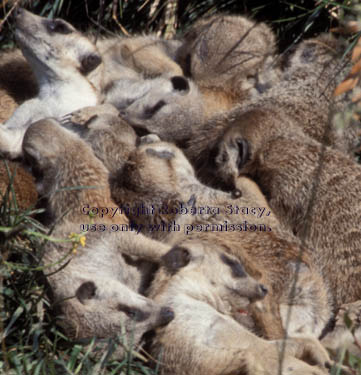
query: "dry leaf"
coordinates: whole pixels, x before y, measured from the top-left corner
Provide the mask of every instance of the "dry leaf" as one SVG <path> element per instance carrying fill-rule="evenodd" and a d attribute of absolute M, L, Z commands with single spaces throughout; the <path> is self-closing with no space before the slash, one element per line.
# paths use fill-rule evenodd
<path fill-rule="evenodd" d="M 360 38 L 357 44 L 356 44 L 354 48 L 353 48 L 351 61 L 353 62 L 358 61 L 358 60 L 361 56 L 361 41 Z"/>
<path fill-rule="evenodd" d="M 342 94 L 353 89 L 355 87 L 359 80 L 359 77 L 355 77 L 357 78 L 351 78 L 347 79 L 338 85 L 335 90 L 333 96 L 337 96 Z"/>
<path fill-rule="evenodd" d="M 351 70 L 350 75 L 355 75 L 361 71 L 361 59 L 354 65 L 353 66 Z"/>

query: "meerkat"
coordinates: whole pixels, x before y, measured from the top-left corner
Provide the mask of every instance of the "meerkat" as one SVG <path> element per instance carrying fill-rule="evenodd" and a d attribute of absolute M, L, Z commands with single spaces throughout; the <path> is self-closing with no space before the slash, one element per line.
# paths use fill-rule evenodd
<path fill-rule="evenodd" d="M 229 127 L 217 146 L 218 152 L 215 158 L 215 174 L 231 186 L 237 176 L 245 174 L 255 180 L 265 195 L 273 211 L 280 219 L 283 225 L 294 233 L 308 245 L 314 248 L 312 255 L 313 260 L 321 269 L 329 284 L 330 290 L 334 296 L 337 306 L 359 300 L 361 295 L 360 258 L 361 235 L 358 229 L 359 207 L 361 167 L 343 153 L 325 146 L 306 136 L 294 124 L 293 119 L 276 107 L 272 108 L 261 106 L 252 110 L 237 114 L 229 119 Z"/>
<path fill-rule="evenodd" d="M 0 162 L 0 205 L 6 204 L 8 208 L 15 209 L 26 210 L 32 207 L 35 207 L 37 200 L 37 193 L 33 177 L 22 167 L 20 163 L 10 162 L 4 160 Z"/>
<path fill-rule="evenodd" d="M 252 105 L 281 106 L 282 111 L 289 114 L 306 135 L 320 142 L 349 154 L 352 154 L 358 142 L 357 132 L 358 128 L 355 123 L 350 123 L 346 126 L 336 126 L 334 114 L 345 109 L 351 100 L 346 94 L 334 99 L 333 94 L 336 87 L 345 77 L 350 65 L 348 57 L 341 59 L 346 47 L 331 34 L 323 34 L 319 36 L 302 42 L 284 63 L 286 66 L 280 79 L 267 92 L 257 96 L 252 102 L 244 104 L 251 109 Z"/>
<path fill-rule="evenodd" d="M 187 239 L 176 244 L 163 258 L 162 266 L 156 275 L 151 287 L 150 297 L 160 304 L 166 303 L 175 311 L 175 319 L 163 328 L 158 328 L 151 348 L 151 354 L 161 362 L 160 373 L 165 374 L 185 375 L 194 373 L 215 375 L 220 374 L 250 373 L 255 374 L 322 374 L 327 373 L 324 366 L 328 360 L 328 355 L 317 340 L 309 338 L 290 338 L 285 341 L 285 354 L 281 371 L 280 364 L 280 349 L 283 341 L 269 341 L 261 339 L 243 327 L 234 320 L 230 313 L 235 304 L 238 308 L 247 309 L 250 303 L 265 296 L 265 288 L 248 275 L 239 260 L 226 252 L 211 241 L 202 242 L 197 240 Z M 315 366 L 311 366 L 301 360 L 309 357 Z"/>
<path fill-rule="evenodd" d="M 104 212 L 117 209 L 110 197 L 110 190 L 108 182 L 108 172 L 102 163 L 95 156 L 90 146 L 76 134 L 62 127 L 53 119 L 44 119 L 32 124 L 25 133 L 23 145 L 24 160 L 33 172 L 39 196 L 47 201 L 45 208 L 48 220 L 43 223 L 54 228 L 52 234 L 56 238 L 66 238 L 71 232 L 78 232 L 85 237 L 83 245 L 74 252 L 72 242 L 48 242 L 45 247 L 43 261 L 55 299 L 61 305 L 65 318 L 64 326 L 69 334 L 78 338 L 86 338 L 90 336 L 110 337 L 118 333 L 124 328 L 128 335 L 133 330 L 134 343 L 137 343 L 144 332 L 157 326 L 168 323 L 175 315 L 169 308 L 157 304 L 140 294 L 145 288 L 147 264 L 157 264 L 172 246 L 146 238 L 128 226 L 128 221 L 122 213 L 108 215 Z M 95 217 L 91 217 L 90 212 L 94 213 Z"/>
<path fill-rule="evenodd" d="M 192 78 L 210 101 L 210 106 L 223 99 L 226 110 L 235 102 L 241 101 L 248 96 L 250 88 L 258 82 L 258 76 L 266 69 L 269 78 L 276 79 L 279 74 L 279 69 L 277 65 L 272 69 L 271 61 L 276 52 L 276 39 L 272 30 L 264 23 L 258 23 L 243 16 L 219 14 L 207 18 L 201 19 L 191 26 L 184 36 L 184 42 L 178 50 L 177 58 L 186 75 Z M 263 90 L 267 89 L 264 84 Z"/>
<path fill-rule="evenodd" d="M 253 312 L 255 323 L 261 334 L 269 338 L 281 338 L 285 329 L 292 335 L 306 333 L 318 338 L 332 316 L 333 306 L 331 295 L 320 271 L 311 263 L 312 249 L 301 246 L 300 241 L 291 234 L 283 230 L 276 216 L 272 214 L 266 200 L 256 184 L 245 177 L 237 179 L 236 189 L 229 193 L 213 189 L 203 184 L 197 179 L 193 168 L 180 149 L 170 143 L 154 141 L 149 136 L 145 139 L 141 138 L 139 146 L 131 155 L 118 181 L 119 187 L 117 191 L 113 191 L 114 198 L 120 207 L 128 206 L 140 208 L 129 212 L 129 219 L 143 226 L 144 234 L 170 242 L 180 234 L 203 241 L 209 240 L 218 243 L 244 263 L 250 275 L 261 280 L 270 289 L 261 306 L 255 306 Z M 294 305 L 291 320 L 287 322 L 289 305 Z M 292 296 L 291 287 L 297 278 L 296 295 Z M 192 196 L 196 203 L 191 206 L 185 204 Z M 147 210 L 152 211 L 151 215 L 146 214 Z"/>
<path fill-rule="evenodd" d="M 59 117 L 83 107 L 98 104 L 101 99 L 100 93 L 103 65 L 101 56 L 94 45 L 84 36 L 79 33 L 68 23 L 60 19 L 50 20 L 35 15 L 19 7 L 16 14 L 16 39 L 21 49 L 36 77 L 39 89 L 38 95 L 34 98 L 26 101 L 20 105 L 6 122 L 0 126 L 0 153 L 13 158 L 18 157 L 21 152 L 21 144 L 25 130 L 34 121 L 47 117 Z"/>

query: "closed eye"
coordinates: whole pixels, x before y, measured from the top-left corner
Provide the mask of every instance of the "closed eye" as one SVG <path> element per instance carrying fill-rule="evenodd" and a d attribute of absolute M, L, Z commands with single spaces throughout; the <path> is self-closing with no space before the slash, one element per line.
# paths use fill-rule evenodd
<path fill-rule="evenodd" d="M 149 318 L 150 314 L 149 312 L 145 312 L 137 308 L 126 305 L 120 304 L 118 304 L 117 308 L 118 310 L 123 312 L 131 319 L 137 322 L 141 322 Z"/>
<path fill-rule="evenodd" d="M 64 34 L 69 34 L 73 32 L 73 30 L 68 24 L 61 20 L 56 19 L 54 20 L 47 21 L 47 27 L 48 31 L 52 33 Z"/>
<path fill-rule="evenodd" d="M 164 100 L 160 100 L 157 104 L 152 107 L 146 107 L 143 114 L 144 119 L 149 119 L 155 115 L 162 107 L 166 105 L 166 103 Z"/>

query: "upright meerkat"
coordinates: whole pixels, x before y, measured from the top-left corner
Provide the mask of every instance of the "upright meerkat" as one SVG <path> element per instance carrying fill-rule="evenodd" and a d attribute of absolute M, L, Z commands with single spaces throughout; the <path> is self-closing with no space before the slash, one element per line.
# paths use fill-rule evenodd
<path fill-rule="evenodd" d="M 290 338 L 285 341 L 269 341 L 261 339 L 237 323 L 231 316 L 231 312 L 235 305 L 239 309 L 247 309 L 251 301 L 262 298 L 265 293 L 264 287 L 259 284 L 247 274 L 242 264 L 232 255 L 226 254 L 225 249 L 210 241 L 204 242 L 192 239 L 187 239 L 178 243 L 163 258 L 163 265 L 157 274 L 151 288 L 150 297 L 160 304 L 168 304 L 175 312 L 175 319 L 165 327 L 157 329 L 151 351 L 152 355 L 161 362 L 160 374 L 188 375 L 196 373 L 213 375 L 246 373 L 253 374 L 326 374 L 325 366 L 329 356 L 318 341 L 310 338 Z M 280 363 L 280 349 L 283 342 L 285 349 L 282 369 Z M 301 360 L 308 358 L 315 366 L 311 366 Z"/>
<path fill-rule="evenodd" d="M 37 16 L 19 7 L 16 16 L 16 39 L 23 53 L 30 65 L 36 77 L 39 89 L 37 97 L 26 101 L 16 109 L 10 119 L 0 126 L 0 153 L 13 157 L 19 156 L 21 149 L 21 144 L 25 130 L 32 122 L 45 117 L 59 117 L 84 106 L 95 105 L 100 102 L 100 93 L 103 65 L 101 56 L 94 45 L 84 36 L 79 33 L 68 23 L 59 19 L 51 20 Z"/>
<path fill-rule="evenodd" d="M 49 225 L 57 223 L 52 234 L 55 238 L 63 238 L 86 227 L 81 234 L 85 236 L 85 247 L 72 251 L 73 245 L 69 242 L 49 242 L 46 246 L 43 260 L 46 266 L 45 270 L 50 269 L 49 282 L 53 290 L 55 299 L 60 302 L 66 319 L 64 324 L 69 334 L 78 338 L 85 338 L 90 336 L 109 337 L 121 333 L 123 328 L 129 334 L 134 329 L 134 342 L 138 342 L 143 333 L 147 330 L 169 322 L 174 316 L 172 310 L 157 304 L 138 293 L 144 291 L 147 268 L 142 259 L 156 264 L 171 246 L 144 237 L 131 228 L 125 216 L 118 213 L 112 217 L 105 212 L 116 208 L 110 197 L 107 170 L 95 156 L 90 147 L 74 133 L 61 127 L 54 119 L 44 119 L 32 124 L 25 133 L 23 145 L 24 158 L 34 174 L 39 195 L 47 201 L 45 207 Z M 88 213 L 98 213 L 93 219 Z M 132 261 L 126 263 L 129 256 Z M 58 270 L 62 265 L 66 266 Z"/>
<path fill-rule="evenodd" d="M 318 337 L 332 316 L 333 305 L 331 296 L 320 272 L 311 262 L 312 248 L 302 247 L 300 241 L 291 234 L 283 230 L 277 218 L 271 213 L 267 202 L 255 183 L 244 177 L 237 180 L 237 190 L 227 193 L 207 187 L 198 181 L 191 165 L 182 152 L 172 144 L 164 142 L 144 142 L 132 153 L 123 171 L 124 178 L 119 180 L 119 189 L 112 192 L 121 208 L 127 205 L 138 207 L 139 210 L 130 211 L 130 220 L 143 225 L 144 232 L 153 237 L 166 236 L 166 241 L 173 244 L 173 237 L 178 238 L 179 234 L 204 242 L 209 241 L 218 245 L 241 260 L 250 275 L 262 281 L 270 289 L 261 306 L 255 306 L 253 313 L 257 328 L 265 337 L 276 338 L 282 337 L 284 328 L 290 335 L 305 333 Z M 187 202 L 192 196 L 195 202 L 193 208 L 179 202 Z M 287 316 L 290 305 L 295 305 L 292 309 L 291 320 L 287 323 Z M 153 215 L 145 214 L 148 209 Z M 297 285 L 293 292 L 293 283 Z"/>
<path fill-rule="evenodd" d="M 278 107 L 272 108 L 261 106 L 252 110 L 234 114 L 228 121 L 229 126 L 218 146 L 218 154 L 215 158 L 216 174 L 231 186 L 240 174 L 246 174 L 256 181 L 267 198 L 271 207 L 283 224 L 313 248 L 313 261 L 318 264 L 329 283 L 330 289 L 334 295 L 337 306 L 361 299 L 361 255 L 360 251 L 361 235 L 359 228 L 360 209 L 361 177 L 361 167 L 339 151 L 326 147 L 306 136 L 294 125 L 294 121 Z"/>

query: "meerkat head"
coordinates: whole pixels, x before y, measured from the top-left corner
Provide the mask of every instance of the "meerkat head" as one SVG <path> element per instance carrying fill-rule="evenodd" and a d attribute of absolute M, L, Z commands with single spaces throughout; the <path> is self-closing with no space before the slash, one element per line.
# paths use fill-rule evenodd
<path fill-rule="evenodd" d="M 94 88 L 99 88 L 101 84 L 103 67 L 102 58 L 94 44 L 87 38 L 77 31 L 73 26 L 61 19 L 56 19 L 52 20 L 35 15 L 22 8 L 18 8 L 16 15 L 16 39 L 24 55 L 30 64 L 40 84 L 47 80 L 64 80 L 75 79 L 76 76 L 83 76 Z"/>
<path fill-rule="evenodd" d="M 201 95 L 193 82 L 182 76 L 173 76 L 169 78 L 165 77 L 160 77 L 153 80 L 150 89 L 119 113 L 121 116 L 132 125 L 140 136 L 150 133 L 156 134 L 164 140 L 180 142 L 190 138 L 193 133 L 192 124 L 196 124 L 201 122 L 203 115 L 203 101 Z"/>
<path fill-rule="evenodd" d="M 228 79 L 237 76 L 244 78 L 254 75 L 262 66 L 268 56 L 275 53 L 276 39 L 272 31 L 266 24 L 262 23 L 258 24 L 251 20 L 241 16 L 234 16 L 222 14 L 218 14 L 209 18 L 203 19 L 195 23 L 187 32 L 184 37 L 185 41 L 179 52 L 179 58 L 184 71 L 196 81 L 208 80 L 211 76 L 212 85 L 222 87 Z M 227 34 L 227 38 L 222 37 Z"/>
<path fill-rule="evenodd" d="M 293 53 L 286 57 L 283 62 L 286 74 L 293 77 L 298 76 L 303 79 L 306 74 L 316 74 L 319 80 L 319 75 L 328 74 L 327 78 L 331 80 L 338 75 L 342 63 L 340 59 L 346 48 L 341 41 L 337 40 L 334 36 L 329 33 L 325 34 L 322 34 L 318 37 L 305 40 L 295 47 Z M 332 73 L 328 72 L 330 67 L 334 68 Z M 327 82 L 328 86 L 331 82 Z"/>
<path fill-rule="evenodd" d="M 246 309 L 250 303 L 264 298 L 268 292 L 266 287 L 248 274 L 240 261 L 232 255 L 225 253 L 217 243 L 210 241 L 201 241 L 192 239 L 175 246 L 166 254 L 162 257 L 162 265 L 165 271 L 169 276 L 177 278 L 179 275 L 180 280 L 196 280 L 200 284 L 206 283 L 206 290 L 218 296 L 228 302 L 231 306 Z M 187 282 L 186 287 L 190 284 Z"/>
<path fill-rule="evenodd" d="M 82 282 L 78 287 L 75 293 L 75 297 L 82 305 L 91 307 L 101 303 L 103 311 L 107 314 L 105 319 L 103 328 L 108 327 L 109 332 L 120 332 L 124 327 L 128 335 L 132 333 L 136 336 L 136 341 L 140 339 L 139 335 L 156 328 L 167 325 L 174 319 L 175 315 L 172 309 L 158 304 L 152 300 L 135 292 L 121 284 L 122 290 L 114 290 L 114 296 L 121 292 L 127 295 L 127 303 L 120 303 L 116 297 L 112 300 L 104 300 L 96 284 L 93 280 L 88 280 Z"/>
<path fill-rule="evenodd" d="M 124 177 L 128 186 L 131 185 L 139 192 L 149 190 L 149 185 L 152 185 L 153 190 L 165 192 L 172 194 L 177 191 L 179 192 L 180 188 L 184 182 L 191 182 L 195 181 L 195 173 L 193 167 L 180 149 L 173 144 L 167 142 L 157 141 L 148 143 L 149 136 L 145 136 L 147 140 L 143 141 L 145 137 L 140 138 L 140 145 L 132 153 L 124 169 Z"/>
<path fill-rule="evenodd" d="M 90 146 L 76 134 L 64 128 L 54 119 L 48 118 L 33 123 L 26 131 L 23 142 L 23 156 L 25 165 L 29 167 L 35 179 L 39 197 L 44 198 L 49 217 L 59 218 L 67 210 L 74 209 L 74 213 L 79 211 L 82 203 L 94 202 L 100 202 L 107 198 L 110 200 L 110 193 L 108 183 L 108 173 L 105 167 L 95 156 Z"/>

